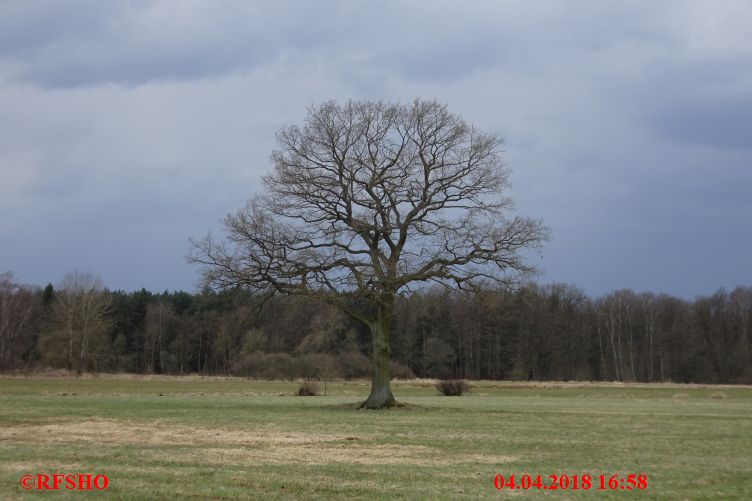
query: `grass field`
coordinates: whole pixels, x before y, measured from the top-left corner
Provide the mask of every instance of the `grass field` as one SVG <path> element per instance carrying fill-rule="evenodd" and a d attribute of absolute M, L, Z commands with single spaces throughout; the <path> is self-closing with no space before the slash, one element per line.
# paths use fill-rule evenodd
<path fill-rule="evenodd" d="M 0 499 L 48 498 L 50 493 L 21 490 L 21 475 L 41 473 L 104 473 L 111 483 L 105 492 L 60 491 L 54 498 L 179 499 L 458 499 L 462 498 L 633 499 L 752 499 L 752 387 L 714 387 L 667 385 L 476 383 L 470 395 L 442 398 L 427 381 L 395 382 L 395 396 L 408 406 L 387 411 L 355 410 L 353 404 L 367 395 L 367 383 L 329 383 L 327 397 L 295 397 L 296 383 L 247 381 L 238 378 L 160 377 L 148 378 L 102 376 L 98 377 L 0 377 Z M 595 485 L 591 490 L 548 491 L 495 489 L 494 478 L 497 474 L 520 476 L 525 473 L 536 475 L 593 475 Z M 648 488 L 635 492 L 597 490 L 597 475 L 647 473 Z"/>

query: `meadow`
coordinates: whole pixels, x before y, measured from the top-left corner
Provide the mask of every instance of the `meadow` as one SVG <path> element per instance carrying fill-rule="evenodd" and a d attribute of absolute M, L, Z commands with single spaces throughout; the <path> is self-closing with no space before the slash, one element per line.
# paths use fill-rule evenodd
<path fill-rule="evenodd" d="M 356 403 L 368 394 L 367 381 L 328 383 L 326 396 L 294 397 L 298 382 L 251 381 L 239 378 L 101 376 L 73 377 L 0 377 L 0 499 L 36 499 L 52 493 L 22 490 L 19 481 L 23 474 L 81 473 L 106 474 L 110 486 L 103 492 L 58 491 L 54 498 L 173 499 L 497 499 L 509 498 L 590 499 L 752 499 L 752 386 L 717 386 L 653 384 L 474 382 L 470 393 L 459 397 L 441 397 L 428 380 L 394 382 L 395 397 L 406 406 L 386 411 L 356 410 Z M 495 489 L 494 478 L 498 475 L 539 475 L 549 484 L 549 475 L 592 476 L 591 490 Z M 627 477 L 628 473 L 647 475 L 647 488 L 634 491 L 598 489 L 599 475 Z"/>

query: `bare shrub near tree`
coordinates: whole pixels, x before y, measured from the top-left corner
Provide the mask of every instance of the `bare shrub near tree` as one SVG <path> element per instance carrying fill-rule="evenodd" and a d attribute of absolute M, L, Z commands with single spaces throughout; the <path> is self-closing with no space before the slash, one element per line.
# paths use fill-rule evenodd
<path fill-rule="evenodd" d="M 469 385 L 466 380 L 459 378 L 453 379 L 446 379 L 438 381 L 435 386 L 440 393 L 445 396 L 460 396 L 469 390 Z"/>
<path fill-rule="evenodd" d="M 462 290 L 474 290 L 486 286 L 509 286 L 534 269 L 522 260 L 521 251 L 541 245 L 548 233 L 541 221 L 517 216 L 511 218 L 512 200 L 502 194 L 508 175 L 500 158 L 500 137 L 479 131 L 436 101 L 417 100 L 408 105 L 363 101 L 340 104 L 328 102 L 310 108 L 303 126 L 286 126 L 277 132 L 278 148 L 272 153 L 273 171 L 263 179 L 266 192 L 254 197 L 236 213 L 228 215 L 224 221 L 225 241 L 208 238 L 195 242 L 190 260 L 203 265 L 206 284 L 219 289 L 242 287 L 255 291 L 308 296 L 335 305 L 370 328 L 372 343 L 372 382 L 370 395 L 363 405 L 368 408 L 386 408 L 396 403 L 390 387 L 390 333 L 396 295 L 431 281 Z"/>
<path fill-rule="evenodd" d="M 323 395 L 327 397 L 327 383 L 340 376 L 339 371 L 333 359 L 330 358 L 323 361 L 317 369 L 316 373 L 319 380 L 323 382 Z"/>
<path fill-rule="evenodd" d="M 312 379 L 306 378 L 299 387 L 297 391 L 297 396 L 319 396 L 319 388 L 317 383 Z"/>

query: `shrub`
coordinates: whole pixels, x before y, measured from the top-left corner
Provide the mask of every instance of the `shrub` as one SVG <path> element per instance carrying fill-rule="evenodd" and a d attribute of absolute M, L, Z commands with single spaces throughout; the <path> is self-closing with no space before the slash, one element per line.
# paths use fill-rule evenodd
<path fill-rule="evenodd" d="M 299 396 L 319 396 L 319 389 L 318 384 L 313 381 L 309 379 L 305 379 L 298 389 L 297 394 Z"/>
<path fill-rule="evenodd" d="M 343 378 L 348 379 L 360 378 L 369 376 L 371 373 L 371 361 L 359 352 L 346 352 L 340 354 L 337 358 L 340 373 Z"/>
<path fill-rule="evenodd" d="M 254 352 L 243 357 L 233 365 L 233 372 L 238 375 L 243 375 L 249 378 L 257 378 L 275 380 L 292 380 L 295 376 L 293 357 L 286 353 L 272 353 Z"/>
<path fill-rule="evenodd" d="M 445 396 L 460 396 L 465 392 L 469 390 L 469 384 L 463 379 L 445 379 L 437 382 L 436 387 L 439 392 Z"/>

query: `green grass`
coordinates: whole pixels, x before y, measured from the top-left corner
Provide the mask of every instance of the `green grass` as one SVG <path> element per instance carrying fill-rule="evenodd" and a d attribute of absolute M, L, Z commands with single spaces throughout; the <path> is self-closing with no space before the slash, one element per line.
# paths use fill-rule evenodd
<path fill-rule="evenodd" d="M 579 499 L 752 499 L 752 388 L 669 385 L 613 385 L 476 383 L 467 397 L 441 397 L 428 383 L 417 381 L 394 384 L 395 396 L 408 406 L 387 411 L 355 410 L 352 404 L 366 397 L 368 386 L 365 382 L 328 384 L 328 397 L 295 397 L 296 383 L 246 381 L 238 378 L 0 377 L 0 499 L 33 498 L 50 494 L 20 489 L 19 480 L 25 473 L 105 473 L 111 482 L 106 493 L 57 492 L 55 498 L 108 497 L 119 499 L 396 499 L 522 498 Z M 493 481 L 496 474 L 520 476 L 525 473 L 547 475 L 648 474 L 648 489 L 637 492 L 586 490 L 552 492 L 495 490 Z"/>

